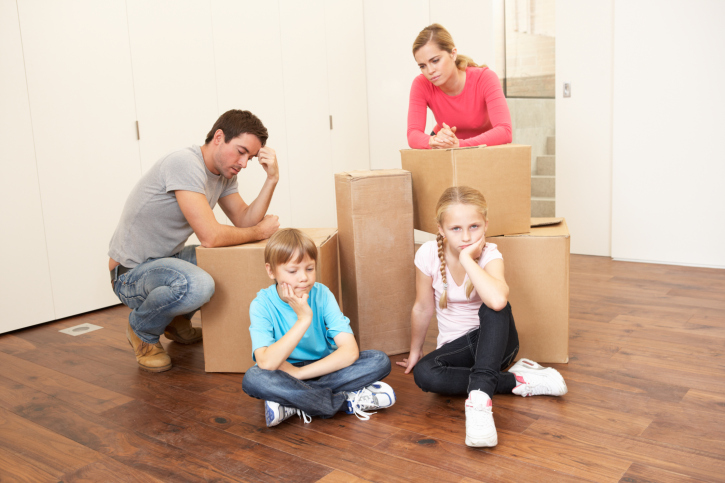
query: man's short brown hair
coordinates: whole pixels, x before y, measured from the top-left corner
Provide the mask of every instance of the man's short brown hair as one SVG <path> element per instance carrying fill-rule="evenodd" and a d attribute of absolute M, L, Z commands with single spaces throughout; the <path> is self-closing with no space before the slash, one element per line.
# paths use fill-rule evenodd
<path fill-rule="evenodd" d="M 214 136 L 217 130 L 222 129 L 224 137 L 224 142 L 227 143 L 236 137 L 244 133 L 255 135 L 260 141 L 262 146 L 265 146 L 268 135 L 268 131 L 259 118 L 254 115 L 250 111 L 233 109 L 226 112 L 219 117 L 206 137 L 205 144 L 210 143 Z"/>
<path fill-rule="evenodd" d="M 278 231 L 271 236 L 267 243 L 264 254 L 265 263 L 269 264 L 272 271 L 279 265 L 285 264 L 290 262 L 299 263 L 307 256 L 311 259 L 316 262 L 318 252 L 315 243 L 311 237 L 297 229 L 291 228 L 286 228 Z M 296 253 L 296 259 L 292 260 Z"/>

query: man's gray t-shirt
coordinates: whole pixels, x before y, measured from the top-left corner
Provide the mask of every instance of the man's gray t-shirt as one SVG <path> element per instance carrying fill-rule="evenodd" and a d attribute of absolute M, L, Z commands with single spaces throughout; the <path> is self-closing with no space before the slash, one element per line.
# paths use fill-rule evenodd
<path fill-rule="evenodd" d="M 193 146 L 169 154 L 159 160 L 141 178 L 131 192 L 127 200 L 119 223 L 109 245 L 109 256 L 125 267 L 132 268 L 149 259 L 172 256 L 182 250 L 193 230 L 180 209 L 174 191 L 183 190 L 204 194 L 213 210 L 219 198 L 238 192 L 236 176 L 230 179 L 211 173 L 204 163 L 200 147 Z"/>

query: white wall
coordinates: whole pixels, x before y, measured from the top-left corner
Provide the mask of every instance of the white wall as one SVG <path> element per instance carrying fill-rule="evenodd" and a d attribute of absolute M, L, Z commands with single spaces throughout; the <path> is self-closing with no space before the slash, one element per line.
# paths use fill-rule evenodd
<path fill-rule="evenodd" d="M 39 185 L 21 37 L 15 0 L 0 0 L 0 107 L 0 143 L 3 147 L 2 168 L 3 175 L 0 180 L 0 224 L 3 234 L 3 269 L 0 276 L 0 333 L 10 331 L 35 323 L 48 321 L 55 318 Z"/>
<path fill-rule="evenodd" d="M 485 63 L 495 70 L 494 19 L 494 0 L 403 0 L 392 2 L 384 0 L 365 0 L 364 5 L 368 106 L 370 146 L 370 165 L 372 169 L 401 168 L 399 149 L 408 149 L 407 138 L 407 117 L 410 88 L 414 78 L 421 73 L 412 55 L 412 45 L 419 32 L 428 25 L 435 22 L 440 23 L 450 32 L 460 52 L 471 57 L 478 63 Z M 427 130 L 432 129 L 434 122 L 429 110 Z"/>
<path fill-rule="evenodd" d="M 556 6 L 556 215 L 565 217 L 571 232 L 571 253 L 609 256 L 611 252 L 612 154 L 612 42 L 613 0 L 602 0 L 594 2 L 583 2 L 576 0 L 557 0 Z M 572 94 L 570 98 L 562 98 L 563 82 L 571 82 Z"/>
<path fill-rule="evenodd" d="M 725 3 L 717 0 L 696 0 L 685 2 L 659 2 L 654 0 L 624 1 L 616 0 L 614 12 L 613 154 L 612 257 L 620 259 L 725 267 L 725 249 L 721 246 L 725 235 L 725 202 L 723 198 L 725 174 L 725 152 L 721 141 L 725 132 L 725 91 L 722 86 L 725 75 L 725 30 L 721 27 L 725 14 Z"/>
<path fill-rule="evenodd" d="M 725 58 L 722 54 L 725 36 L 720 24 L 725 15 L 725 2 L 701 0 L 690 2 L 658 2 L 653 0 L 584 2 L 561 0 L 557 1 L 556 193 L 557 216 L 566 216 L 572 233 L 571 252 L 647 262 L 725 267 L 725 252 L 719 244 L 725 236 L 725 203 L 721 194 L 725 171 L 725 152 L 718 142 L 725 130 L 725 92 L 720 84 L 725 76 Z M 572 98 L 562 98 L 562 85 L 566 80 L 572 84 Z"/>

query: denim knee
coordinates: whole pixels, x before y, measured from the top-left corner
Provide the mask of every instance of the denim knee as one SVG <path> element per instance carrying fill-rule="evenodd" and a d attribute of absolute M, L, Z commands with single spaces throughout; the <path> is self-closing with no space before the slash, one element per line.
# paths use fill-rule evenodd
<path fill-rule="evenodd" d="M 414 381 L 419 388 L 426 392 L 438 392 L 436 387 L 433 384 L 435 380 L 432 376 L 431 372 L 436 362 L 429 360 L 421 360 L 414 366 L 413 371 Z"/>
<path fill-rule="evenodd" d="M 208 302 L 215 292 L 215 283 L 212 277 L 207 272 L 197 268 L 193 274 L 186 275 L 188 290 L 187 294 L 188 300 L 187 304 L 197 308 Z"/>
<path fill-rule="evenodd" d="M 255 365 L 248 369 L 243 377 L 242 386 L 243 391 L 249 396 L 257 398 L 263 398 L 257 395 L 261 394 L 260 387 L 264 387 L 264 373 L 267 372 Z"/>
<path fill-rule="evenodd" d="M 367 350 L 360 353 L 361 358 L 365 359 L 366 363 L 370 365 L 370 371 L 377 375 L 379 381 L 391 373 L 391 363 L 389 357 L 384 352 L 377 350 Z"/>

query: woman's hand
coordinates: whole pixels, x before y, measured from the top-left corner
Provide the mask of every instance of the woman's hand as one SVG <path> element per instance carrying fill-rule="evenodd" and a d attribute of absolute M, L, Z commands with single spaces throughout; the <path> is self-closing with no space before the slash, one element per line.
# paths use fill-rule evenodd
<path fill-rule="evenodd" d="M 411 372 L 416 364 L 423 357 L 423 353 L 418 350 L 411 350 L 408 358 L 404 358 L 402 362 L 396 362 L 396 364 L 407 369 L 403 373 L 407 374 Z"/>
<path fill-rule="evenodd" d="M 459 260 L 462 260 L 463 257 L 469 257 L 473 260 L 480 258 L 486 243 L 485 233 L 478 242 L 472 244 L 465 248 L 460 251 Z"/>
<path fill-rule="evenodd" d="M 281 293 L 280 298 L 291 306 L 298 318 L 298 320 L 303 320 L 311 322 L 313 315 L 312 310 L 308 303 L 308 294 L 306 293 L 302 294 L 302 296 L 297 296 L 294 292 L 293 288 L 287 283 L 283 283 L 281 286 Z"/>
<path fill-rule="evenodd" d="M 458 139 L 455 135 L 456 127 L 449 127 L 446 123 L 442 123 L 442 127 L 435 136 L 430 137 L 429 144 L 432 149 L 444 149 L 457 148 L 460 144 Z"/>

